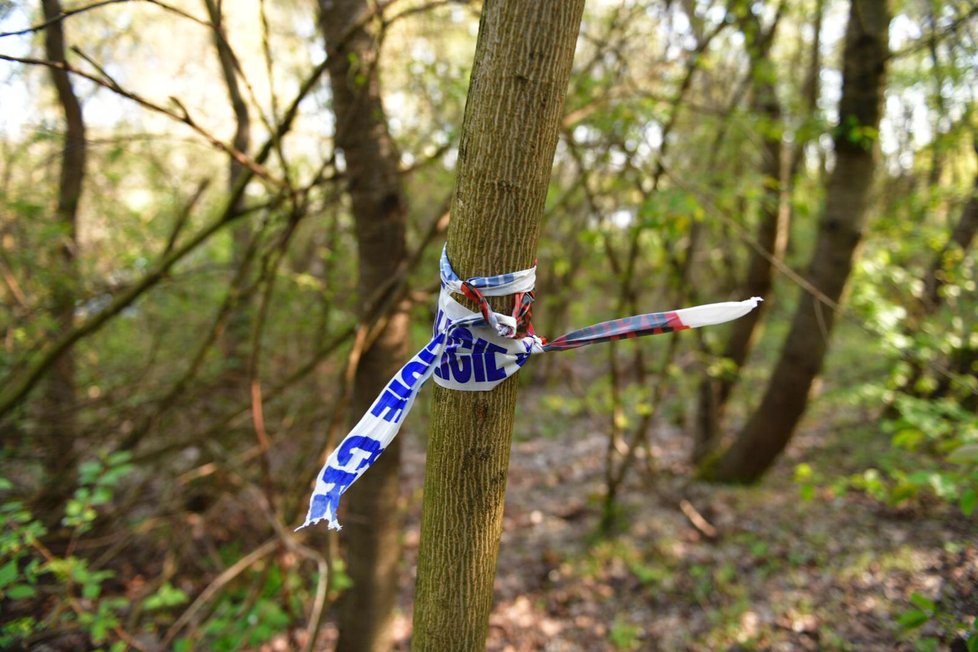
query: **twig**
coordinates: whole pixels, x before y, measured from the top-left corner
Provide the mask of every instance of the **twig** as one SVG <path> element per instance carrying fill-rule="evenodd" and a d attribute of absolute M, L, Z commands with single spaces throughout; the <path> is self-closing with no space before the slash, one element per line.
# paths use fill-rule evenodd
<path fill-rule="evenodd" d="M 247 555 L 240 559 L 224 571 L 208 585 L 188 608 L 181 615 L 167 631 L 161 642 L 161 647 L 165 649 L 181 631 L 212 598 L 239 575 L 275 550 L 279 544 L 278 536 L 271 538 Z"/>
<path fill-rule="evenodd" d="M 774 253 L 764 248 L 747 230 L 744 226 L 733 219 L 715 202 L 712 195 L 709 191 L 693 186 L 680 176 L 667 170 L 666 174 L 677 187 L 696 196 L 712 216 L 718 219 L 733 230 L 736 237 L 756 251 L 763 257 L 781 274 L 826 307 L 867 333 L 882 341 L 886 341 L 884 334 L 855 315 L 850 310 L 828 297 L 803 276 L 789 266 Z M 946 369 L 934 366 L 934 371 L 949 381 L 969 390 L 973 394 L 978 393 L 962 384 Z M 913 352 L 908 349 L 894 348 L 894 352 L 909 362 L 914 360 Z"/>
<path fill-rule="evenodd" d="M 169 236 L 163 251 L 163 257 L 171 253 L 181 232 L 189 220 L 193 210 L 210 183 L 210 179 L 204 179 L 199 182 L 197 187 L 178 215 L 176 222 Z"/>
<path fill-rule="evenodd" d="M 888 59 L 895 59 L 903 57 L 928 47 L 935 42 L 950 37 L 966 24 L 972 18 L 978 15 L 978 4 L 971 6 L 971 10 L 959 16 L 955 19 L 939 34 L 929 34 L 918 39 L 906 46 L 889 54 Z"/>
<path fill-rule="evenodd" d="M 699 511 L 686 499 L 682 499 L 679 503 L 680 509 L 694 527 L 705 536 L 710 539 L 715 539 L 718 535 L 717 529 L 705 519 Z"/>
<path fill-rule="evenodd" d="M 5 254 L 0 249 L 0 261 L 3 265 L 2 276 L 4 283 L 11 295 L 19 306 L 24 310 L 29 311 L 30 307 L 28 300 L 11 270 Z"/>
<path fill-rule="evenodd" d="M 119 625 L 114 625 L 111 630 L 125 643 L 129 646 L 143 652 L 148 652 L 147 648 Z M 55 560 L 55 556 L 39 540 L 35 539 L 31 542 L 35 550 L 37 550 L 47 562 L 51 562 Z M 68 596 L 67 601 L 72 610 L 80 617 L 88 612 L 80 605 L 77 599 L 72 596 Z"/>
<path fill-rule="evenodd" d="M 123 88 L 110 78 L 104 78 L 79 69 L 67 63 L 29 57 L 17 57 L 0 53 L 0 60 L 4 60 L 27 65 L 36 65 L 64 71 L 88 80 L 121 96 L 134 102 L 142 107 L 161 114 L 185 125 L 202 137 L 211 145 L 229 155 L 257 176 L 274 186 L 281 187 L 287 185 L 281 180 L 276 178 L 260 163 L 221 140 L 197 123 L 182 105 L 174 98 L 169 98 L 182 109 L 179 113 L 138 94 Z M 88 57 L 84 57 L 87 61 L 92 62 Z"/>
<path fill-rule="evenodd" d="M 310 615 L 307 631 L 307 639 L 303 648 L 304 652 L 310 652 L 314 649 L 315 643 L 321 624 L 323 613 L 325 609 L 331 569 L 329 560 L 314 550 L 303 545 L 298 542 L 294 533 L 290 532 L 274 514 L 271 505 L 253 485 L 252 492 L 261 508 L 263 513 L 286 548 L 295 553 L 313 561 L 317 564 L 319 575 L 314 602 Z"/>
<path fill-rule="evenodd" d="M 57 358 L 81 339 L 99 330 L 112 318 L 134 302 L 143 294 L 157 284 L 175 264 L 240 215 L 234 214 L 233 208 L 254 174 L 250 167 L 245 170 L 227 199 L 226 207 L 221 216 L 205 227 L 188 242 L 160 260 L 157 266 L 127 290 L 102 311 L 96 314 L 42 349 L 25 371 L 4 379 L 4 389 L 0 391 L 0 418 L 6 416 L 31 390 Z M 325 59 L 313 69 L 304 81 L 274 133 L 264 144 L 253 160 L 259 164 L 266 160 L 271 151 L 272 144 L 290 130 L 302 101 L 312 90 L 326 69 Z M 11 59 L 5 55 L 0 55 L 0 59 Z"/>
<path fill-rule="evenodd" d="M 71 16 L 92 10 L 107 5 L 129 2 L 132 0 L 103 0 L 86 6 L 66 11 L 63 11 L 61 15 L 51 19 L 24 29 L 10 32 L 0 32 L 0 38 L 30 34 L 42 30 Z"/>

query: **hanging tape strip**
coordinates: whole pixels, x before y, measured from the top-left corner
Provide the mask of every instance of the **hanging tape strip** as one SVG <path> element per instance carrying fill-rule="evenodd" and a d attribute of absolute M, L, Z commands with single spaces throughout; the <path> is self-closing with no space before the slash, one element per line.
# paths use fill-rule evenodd
<path fill-rule="evenodd" d="M 448 260 L 447 245 L 440 256 L 441 288 L 432 339 L 390 381 L 361 419 L 328 458 L 316 481 L 304 527 L 326 520 L 331 529 L 340 529 L 337 513 L 341 496 L 373 463 L 393 440 L 422 386 L 431 376 L 442 387 L 465 391 L 488 391 L 517 372 L 533 354 L 577 348 L 595 343 L 676 331 L 731 321 L 752 311 L 762 299 L 755 297 L 744 301 L 717 303 L 665 312 L 645 314 L 608 321 L 570 332 L 548 342 L 534 334 L 530 320 L 536 268 L 496 276 L 471 278 L 464 281 L 457 276 Z M 515 295 L 513 315 L 492 312 L 485 297 Z M 453 292 L 467 297 L 479 306 L 480 312 L 472 312 L 451 297 Z"/>

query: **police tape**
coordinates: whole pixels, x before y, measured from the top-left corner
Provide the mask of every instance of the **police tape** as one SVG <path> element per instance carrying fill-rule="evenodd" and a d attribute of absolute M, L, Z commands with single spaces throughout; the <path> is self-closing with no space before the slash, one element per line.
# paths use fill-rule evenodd
<path fill-rule="evenodd" d="M 341 529 L 337 517 L 341 496 L 379 457 L 396 435 L 423 385 L 431 377 L 442 387 L 465 391 L 488 391 L 517 372 L 532 355 L 549 351 L 567 350 L 602 342 L 677 331 L 731 321 L 752 311 L 762 299 L 755 297 L 744 301 L 717 303 L 665 312 L 652 313 L 611 320 L 570 332 L 549 341 L 535 335 L 530 321 L 536 267 L 498 276 L 459 279 L 448 260 L 447 245 L 440 256 L 441 289 L 432 340 L 397 372 L 360 420 L 329 457 L 317 477 L 306 520 L 299 529 L 326 520 L 331 529 Z M 515 295 L 513 315 L 492 312 L 485 297 Z M 470 311 L 451 296 L 455 292 L 479 304 L 479 312 Z"/>

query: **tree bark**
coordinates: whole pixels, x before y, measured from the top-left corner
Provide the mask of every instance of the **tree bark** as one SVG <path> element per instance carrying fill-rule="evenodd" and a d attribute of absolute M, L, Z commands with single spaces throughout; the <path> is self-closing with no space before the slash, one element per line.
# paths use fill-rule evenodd
<path fill-rule="evenodd" d="M 235 130 L 232 144 L 236 151 L 247 153 L 250 146 L 250 112 L 237 78 L 237 61 L 228 41 L 220 6 L 216 0 L 203 0 L 213 28 L 215 45 L 222 74 L 235 120 Z M 235 378 L 243 378 L 246 354 L 244 348 L 249 338 L 249 318 L 240 306 L 232 309 L 227 328 L 222 334 L 220 343 L 228 369 Z M 245 264 L 246 254 L 251 237 L 251 230 L 247 222 L 238 222 L 231 229 L 232 240 L 231 263 L 233 271 Z M 228 192 L 232 193 L 245 171 L 245 166 L 232 156 L 229 161 Z M 234 214 L 241 213 L 245 202 L 245 194 L 239 194 L 230 210 Z M 240 289 L 234 287 L 231 291 L 236 292 Z"/>
<path fill-rule="evenodd" d="M 769 58 L 778 20 L 766 32 L 748 4 L 741 7 L 741 30 L 745 36 L 752 67 L 754 88 L 752 111 L 763 120 L 764 135 L 761 159 L 764 193 L 761 199 L 755 239 L 763 251 L 779 257 L 778 244 L 786 227 L 786 214 L 781 211 L 780 204 L 783 178 L 781 108 L 777 93 L 773 62 Z M 757 308 L 733 323 L 722 356 L 731 362 L 735 371 L 718 377 L 706 377 L 699 389 L 693 461 L 698 462 L 706 457 L 715 444 L 726 404 L 738 378 L 740 368 L 744 365 L 752 348 L 766 306 L 763 302 Z M 773 282 L 773 263 L 762 252 L 751 250 L 747 273 L 737 296 L 768 296 Z"/>
<path fill-rule="evenodd" d="M 935 257 L 925 275 L 923 292 L 913 320 L 917 324 L 926 317 L 935 313 L 944 301 L 940 290 L 946 285 L 946 269 L 949 259 L 964 259 L 978 233 L 978 176 L 976 174 L 969 199 L 962 208 L 960 217 L 954 228 L 948 241 Z M 930 396 L 935 398 L 954 394 L 953 375 L 966 376 L 975 375 L 978 361 L 978 348 L 966 339 L 960 347 L 951 353 L 946 365 L 950 373 L 942 375 Z M 914 363 L 907 381 L 900 391 L 915 392 L 917 384 L 924 371 L 923 363 Z M 966 409 L 974 411 L 978 408 L 978 395 L 970 392 L 960 397 L 960 403 Z M 978 136 L 976 136 L 975 152 L 978 156 Z"/>
<path fill-rule="evenodd" d="M 828 180 L 825 204 L 819 225 L 815 249 L 807 274 L 808 281 L 834 303 L 841 298 L 861 237 L 878 155 L 878 131 L 884 93 L 890 13 L 887 0 L 852 0 L 845 40 L 842 93 L 839 110 L 839 124 L 834 135 L 835 167 Z M 718 459 L 706 461 L 701 473 L 706 477 L 722 481 L 753 482 L 760 478 L 788 443 L 807 405 L 809 391 L 823 364 L 836 313 L 808 292 L 802 294 L 788 335 L 762 401 L 733 443 Z"/>
<path fill-rule="evenodd" d="M 454 268 L 461 278 L 525 269 L 533 264 L 543 211 L 583 7 L 584 0 L 486 0 L 483 10 L 459 148 L 458 169 L 447 248 Z M 434 387 L 432 423 L 428 444 L 412 650 L 484 650 L 492 602 L 493 584 L 500 537 L 517 387 L 516 378 L 511 378 L 490 392 L 463 392 Z M 490 300 L 495 310 L 512 309 L 510 296 Z"/>
<path fill-rule="evenodd" d="M 76 256 L 78 244 L 77 213 L 82 192 L 87 152 L 82 108 L 73 88 L 67 72 L 51 67 L 50 73 L 65 120 L 65 131 L 55 217 L 58 237 L 52 256 L 52 291 L 51 310 L 55 330 L 59 335 L 73 329 L 78 277 Z M 74 485 L 69 481 L 77 462 L 73 442 L 76 432 L 76 399 L 75 358 L 72 350 L 66 350 L 56 360 L 49 371 L 42 403 L 44 412 L 42 425 L 45 464 L 48 477 L 45 484 L 55 490 L 46 492 L 45 501 L 60 501 L 59 495 Z M 45 56 L 50 61 L 65 62 L 65 40 L 62 21 L 54 21 L 44 31 Z M 45 21 L 52 21 L 62 14 L 60 0 L 41 0 Z"/>
<path fill-rule="evenodd" d="M 921 299 L 919 311 L 926 315 L 933 314 L 942 303 L 941 290 L 946 283 L 945 268 L 949 255 L 957 249 L 964 255 L 968 251 L 978 231 L 978 175 L 975 175 L 970 197 L 963 207 L 960 217 L 953 230 L 948 241 L 935 257 L 930 266 L 924 278 L 924 288 Z M 976 155 L 978 155 L 978 142 L 976 142 Z"/>
<path fill-rule="evenodd" d="M 367 24 L 355 27 L 371 9 L 367 0 L 320 0 L 321 25 L 326 41 L 335 125 L 335 143 L 345 156 L 347 187 L 351 200 L 358 246 L 360 311 L 365 312 L 367 299 L 394 274 L 406 256 L 407 203 L 399 167 L 399 154 L 387 126 L 377 71 L 378 41 Z M 398 566 L 401 559 L 399 498 L 400 439 L 395 439 L 373 466 L 370 472 L 346 493 L 343 537 L 347 553 L 347 568 L 354 587 L 343 596 L 340 607 L 338 650 L 381 652 L 392 648 L 392 626 L 398 586 Z M 407 312 L 396 309 L 383 332 L 362 355 L 354 381 L 350 413 L 355 422 L 366 411 L 391 377 L 399 370 L 407 354 L 408 335 Z"/>

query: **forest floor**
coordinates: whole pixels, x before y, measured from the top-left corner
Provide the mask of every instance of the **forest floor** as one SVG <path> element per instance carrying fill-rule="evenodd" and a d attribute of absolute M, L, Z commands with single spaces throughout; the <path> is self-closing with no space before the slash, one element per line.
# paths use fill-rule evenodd
<path fill-rule="evenodd" d="M 956 509 L 935 501 L 898 509 L 886 507 L 858 492 L 837 495 L 826 487 L 805 501 L 794 478 L 795 465 L 802 460 L 834 476 L 863 470 L 852 465 L 853 452 L 887 446 L 887 437 L 871 424 L 825 430 L 817 413 L 810 415 L 787 454 L 759 486 L 751 488 L 718 486 L 688 480 L 687 441 L 677 430 L 653 432 L 654 474 L 638 463 L 622 496 L 622 532 L 612 539 L 596 537 L 606 444 L 606 424 L 575 418 L 557 433 L 530 437 L 516 433 L 487 650 L 497 651 L 696 650 L 868 650 L 965 649 L 954 633 L 957 626 L 978 616 L 978 518 L 964 519 Z M 424 456 L 416 438 L 408 438 L 404 484 L 410 498 L 401 608 L 397 623 L 398 649 L 408 650 Z M 936 602 L 936 615 L 911 633 L 903 631 L 897 619 L 912 608 L 910 596 L 916 592 Z M 717 532 L 709 537 L 679 507 L 684 500 Z M 536 405 L 546 390 L 531 388 L 522 393 L 520 405 Z M 331 623 L 324 633 L 327 640 L 336 635 Z"/>

